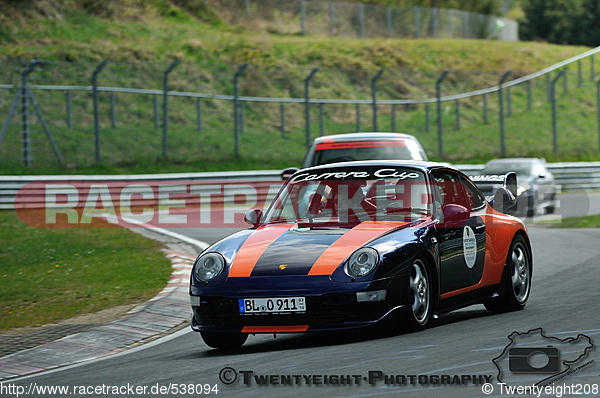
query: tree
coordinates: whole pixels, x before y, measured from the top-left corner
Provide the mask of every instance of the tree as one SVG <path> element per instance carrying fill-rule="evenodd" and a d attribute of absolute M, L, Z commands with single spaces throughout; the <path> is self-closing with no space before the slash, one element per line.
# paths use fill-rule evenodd
<path fill-rule="evenodd" d="M 581 20 L 581 25 L 578 34 L 580 43 L 588 46 L 595 47 L 600 46 L 600 2 L 597 0 L 583 0 L 582 6 L 583 14 Z"/>
<path fill-rule="evenodd" d="M 521 22 L 521 38 L 525 39 L 542 40 L 554 43 L 565 44 L 581 44 L 582 21 L 584 13 L 582 3 L 583 0 L 522 0 L 522 6 L 525 16 L 525 20 Z"/>

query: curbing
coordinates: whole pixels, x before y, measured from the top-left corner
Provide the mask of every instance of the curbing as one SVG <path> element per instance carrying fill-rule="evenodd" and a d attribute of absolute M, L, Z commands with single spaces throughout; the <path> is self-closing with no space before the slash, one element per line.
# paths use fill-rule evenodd
<path fill-rule="evenodd" d="M 169 333 L 175 328 L 188 323 L 191 315 L 188 292 L 189 277 L 197 251 L 190 246 L 191 244 L 202 251 L 208 244 L 170 231 L 141 224 L 142 228 L 131 229 L 149 238 L 163 241 L 168 248 L 164 250 L 167 258 L 171 260 L 173 271 L 167 285 L 155 297 L 131 310 L 117 320 L 104 324 L 87 331 L 78 333 L 28 349 L 23 350 L 0 358 L 0 380 L 7 380 L 39 372 L 63 367 L 109 356 L 125 351 L 137 345 L 145 344 L 150 340 Z"/>

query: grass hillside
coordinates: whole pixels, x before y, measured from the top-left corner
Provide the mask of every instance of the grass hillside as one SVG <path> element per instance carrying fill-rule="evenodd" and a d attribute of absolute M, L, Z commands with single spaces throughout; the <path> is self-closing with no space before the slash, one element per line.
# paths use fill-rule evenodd
<path fill-rule="evenodd" d="M 378 84 L 380 99 L 419 98 L 434 96 L 434 83 L 442 70 L 452 70 L 442 89 L 445 95 L 495 85 L 503 72 L 511 69 L 515 78 L 587 50 L 583 47 L 489 41 L 437 39 L 354 39 L 318 36 L 303 37 L 230 26 L 220 21 L 221 9 L 202 6 L 202 0 L 153 1 L 40 0 L 0 1 L 0 84 L 19 84 L 19 72 L 34 56 L 50 62 L 31 73 L 31 84 L 89 85 L 94 68 L 102 59 L 111 61 L 99 76 L 100 86 L 161 89 L 163 72 L 174 58 L 183 61 L 170 76 L 170 90 L 232 95 L 232 76 L 241 63 L 251 64 L 239 81 L 242 96 L 303 97 L 303 80 L 313 67 L 321 67 L 311 84 L 311 98 L 370 98 L 370 80 L 380 68 L 387 68 Z M 66 127 L 65 92 L 34 91 L 36 99 L 66 161 L 66 168 L 57 165 L 38 120 L 32 119 L 33 169 L 23 168 L 20 114 L 16 114 L 0 147 L 0 173 L 40 173 L 192 171 L 257 168 L 278 168 L 300 163 L 304 153 L 304 120 L 302 104 L 287 104 L 285 109 L 286 137 L 281 137 L 280 104 L 246 103 L 240 158 L 233 157 L 232 105 L 230 101 L 202 100 L 202 131 L 197 130 L 195 100 L 171 97 L 169 119 L 169 160 L 161 159 L 161 130 L 154 127 L 152 95 L 116 94 L 116 126 L 111 125 L 109 94 L 100 93 L 102 161 L 96 165 L 94 158 L 92 104 L 90 92 L 72 91 L 72 128 Z M 595 148 L 594 84 L 589 81 L 589 61 L 582 65 L 586 83 L 575 88 L 576 65 L 569 70 L 570 92 L 561 96 L 559 130 L 561 146 L 558 156 L 551 153 L 549 108 L 544 79 L 535 82 L 533 111 L 525 111 L 525 86 L 513 90 L 513 114 L 506 123 L 508 155 L 539 156 L 561 160 L 600 158 Z M 481 97 L 461 103 L 461 129 L 456 129 L 454 104 L 444 103 L 445 160 L 476 163 L 499 155 L 496 95 L 489 98 L 489 124 L 482 123 Z M 430 131 L 426 131 L 424 106 L 396 108 L 396 130 L 417 135 L 431 158 L 438 159 L 434 110 L 432 106 Z M 324 105 L 322 126 L 325 134 L 356 131 L 356 108 L 352 105 Z M 391 107 L 380 105 L 379 130 L 391 130 Z M 0 91 L 0 116 L 5 119 L 15 92 Z M 369 131 L 372 125 L 371 107 L 360 106 L 362 131 Z M 319 106 L 311 108 L 312 136 L 320 134 Z"/>

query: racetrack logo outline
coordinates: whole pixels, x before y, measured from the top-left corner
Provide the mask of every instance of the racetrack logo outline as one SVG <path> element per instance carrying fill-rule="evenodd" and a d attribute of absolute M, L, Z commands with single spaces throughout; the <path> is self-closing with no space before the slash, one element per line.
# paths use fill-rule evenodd
<path fill-rule="evenodd" d="M 573 360 L 566 360 L 559 362 L 566 367 L 565 369 L 549 376 L 535 383 L 536 386 L 547 384 L 548 381 L 567 374 L 571 372 L 572 366 L 588 355 L 589 350 L 593 349 L 595 346 L 591 338 L 583 333 L 578 333 L 576 337 L 568 337 L 564 339 L 561 339 L 557 337 L 544 335 L 543 328 L 540 327 L 531 329 L 526 332 L 522 333 L 514 331 L 508 336 L 507 336 L 510 341 L 504 348 L 501 354 L 491 360 L 498 370 L 497 379 L 499 383 L 503 383 L 503 371 L 498 362 L 504 357 L 509 350 L 509 347 L 516 343 L 513 338 L 529 335 L 539 331 L 539 337 L 560 343 L 565 343 L 569 344 L 577 341 L 581 338 L 586 339 L 589 344 L 583 351 L 583 353 Z M 531 372 L 532 375 L 538 372 Z"/>

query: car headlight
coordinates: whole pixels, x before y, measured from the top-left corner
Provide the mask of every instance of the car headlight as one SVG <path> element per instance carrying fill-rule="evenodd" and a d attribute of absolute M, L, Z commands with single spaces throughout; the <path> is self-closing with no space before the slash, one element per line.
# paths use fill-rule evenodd
<path fill-rule="evenodd" d="M 379 259 L 379 255 L 377 251 L 371 248 L 361 248 L 353 253 L 348 260 L 346 265 L 345 270 L 348 275 L 352 277 L 361 277 L 367 275 L 373 271 L 378 263 Z"/>
<path fill-rule="evenodd" d="M 217 277 L 223 271 L 225 262 L 224 258 L 220 254 L 216 253 L 208 253 L 201 256 L 196 262 L 194 266 L 194 274 L 198 280 L 206 282 L 211 280 Z"/>

